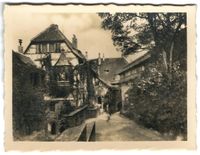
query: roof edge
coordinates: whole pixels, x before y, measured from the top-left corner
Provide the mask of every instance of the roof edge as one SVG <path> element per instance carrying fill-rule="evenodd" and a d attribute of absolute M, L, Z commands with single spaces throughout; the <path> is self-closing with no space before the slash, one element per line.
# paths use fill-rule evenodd
<path fill-rule="evenodd" d="M 128 64 L 119 72 L 117 73 L 120 74 L 121 74 L 126 71 L 141 63 L 146 60 L 150 58 L 151 57 L 151 53 L 149 52 L 145 53 L 145 54 L 134 61 Z"/>

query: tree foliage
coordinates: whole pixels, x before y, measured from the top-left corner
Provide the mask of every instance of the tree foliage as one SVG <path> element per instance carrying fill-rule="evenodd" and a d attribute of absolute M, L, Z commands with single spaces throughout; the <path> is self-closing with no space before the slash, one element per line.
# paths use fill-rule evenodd
<path fill-rule="evenodd" d="M 115 46 L 117 46 L 120 51 L 125 55 L 131 52 L 135 52 L 137 48 L 145 48 L 152 49 L 152 47 L 156 47 L 152 51 L 153 56 L 157 58 L 161 53 L 163 56 L 163 64 L 166 60 L 166 68 L 170 68 L 172 64 L 172 60 L 174 47 L 175 38 L 182 30 L 186 28 L 186 13 L 117 13 L 113 14 L 109 13 L 99 13 L 99 15 L 102 19 L 102 27 L 106 30 L 111 30 L 112 34 L 112 39 Z"/>
<path fill-rule="evenodd" d="M 45 118 L 44 113 L 45 109 L 43 97 L 44 89 L 42 89 L 43 85 L 44 84 L 40 84 L 40 86 L 33 86 L 30 81 L 30 73 L 36 68 L 28 66 L 26 66 L 23 64 L 18 62 L 14 56 L 13 67 L 13 102 L 12 106 L 13 114 L 13 134 L 14 138 L 21 138 L 17 136 L 32 134 L 31 133 L 34 131 L 43 129 L 44 121 Z"/>
<path fill-rule="evenodd" d="M 155 129 L 163 133 L 173 133 L 174 137 L 180 134 L 187 136 L 187 62 L 187 45 L 186 41 L 187 36 L 186 27 L 187 29 L 186 18 L 186 13 L 117 13 L 113 14 L 109 13 L 99 13 L 99 15 L 102 19 L 102 27 L 106 30 L 110 30 L 112 33 L 112 39 L 115 46 L 121 51 L 123 55 L 127 55 L 131 53 L 137 52 L 137 49 L 142 48 L 147 48 L 151 53 L 151 60 L 141 75 L 132 81 L 132 87 L 128 90 L 129 102 L 125 105 L 126 115 L 147 127 Z"/>
<path fill-rule="evenodd" d="M 180 65 L 177 61 L 173 66 L 172 73 L 173 78 L 170 80 L 166 73 L 161 71 L 158 66 L 149 66 L 144 72 L 141 77 L 133 81 L 132 86 L 128 91 L 129 97 L 129 103 L 125 106 L 128 110 L 127 115 L 137 121 L 141 124 L 159 131 L 162 133 L 168 133 L 168 132 L 172 133 L 175 137 L 180 134 L 186 136 L 187 134 L 187 100 L 186 96 L 187 94 L 186 75 L 185 71 L 180 69 Z"/>

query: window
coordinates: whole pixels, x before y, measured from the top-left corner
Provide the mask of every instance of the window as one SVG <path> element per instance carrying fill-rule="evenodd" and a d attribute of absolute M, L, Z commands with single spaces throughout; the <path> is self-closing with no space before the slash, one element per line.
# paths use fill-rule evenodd
<path fill-rule="evenodd" d="M 143 72 L 145 70 L 144 66 L 142 66 L 141 69 Z"/>
<path fill-rule="evenodd" d="M 51 111 L 55 111 L 55 104 L 54 103 L 50 103 L 49 106 L 49 110 Z"/>
<path fill-rule="evenodd" d="M 56 52 L 58 52 L 59 54 L 60 50 L 60 43 L 56 43 Z"/>
<path fill-rule="evenodd" d="M 36 44 L 36 52 L 37 54 L 42 53 L 42 44 Z"/>
<path fill-rule="evenodd" d="M 131 74 L 129 70 L 128 72 L 125 73 L 125 76 L 129 76 Z"/>
<path fill-rule="evenodd" d="M 55 52 L 56 48 L 56 44 L 52 43 L 50 43 L 49 46 L 49 52 Z"/>
<path fill-rule="evenodd" d="M 42 53 L 47 53 L 47 44 L 42 44 Z"/>
<path fill-rule="evenodd" d="M 136 73 L 136 69 L 134 69 L 133 71 L 132 69 L 132 74 L 135 74 Z"/>
<path fill-rule="evenodd" d="M 39 80 L 40 77 L 38 73 L 31 73 L 30 76 L 30 81 L 33 87 L 34 86 L 38 86 L 39 84 L 39 82 L 40 78 Z"/>
<path fill-rule="evenodd" d="M 40 53 L 39 43 L 38 45 L 37 43 L 36 48 L 36 54 Z"/>
<path fill-rule="evenodd" d="M 121 74 L 120 77 L 121 79 L 125 78 L 125 74 Z"/>

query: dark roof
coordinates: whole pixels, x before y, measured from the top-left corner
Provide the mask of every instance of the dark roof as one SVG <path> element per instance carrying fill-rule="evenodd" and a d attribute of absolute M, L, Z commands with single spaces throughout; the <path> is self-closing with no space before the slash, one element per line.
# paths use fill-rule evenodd
<path fill-rule="evenodd" d="M 49 42 L 62 42 L 65 40 L 65 36 L 62 33 L 58 28 L 58 25 L 54 24 L 51 25 L 43 31 L 40 33 L 30 41 L 33 43 Z"/>
<path fill-rule="evenodd" d="M 20 53 L 13 51 L 13 57 L 17 58 L 17 59 L 26 65 L 32 66 L 36 66 L 34 62 L 28 57 Z"/>
<path fill-rule="evenodd" d="M 71 64 L 64 53 L 65 52 L 61 52 L 59 59 L 57 61 L 54 66 L 67 66 L 71 65 Z"/>
<path fill-rule="evenodd" d="M 63 33 L 59 30 L 58 25 L 54 24 L 51 24 L 50 26 L 40 33 L 35 37 L 32 39 L 30 43 L 26 49 L 24 53 L 26 53 L 28 49 L 29 49 L 32 44 L 42 43 L 55 42 L 61 42 L 66 43 L 66 44 L 71 51 L 78 57 L 82 59 L 85 59 L 84 55 L 82 54 L 80 50 L 79 50 L 74 47 L 73 46 L 71 42 L 67 39 Z"/>
<path fill-rule="evenodd" d="M 101 65 L 99 67 L 99 78 L 106 82 L 110 83 L 114 80 L 115 74 L 116 76 L 118 72 L 126 65 L 127 65 L 127 61 L 123 58 L 119 57 L 121 58 L 109 58 L 101 59 Z M 97 73 L 98 71 L 98 59 L 91 59 L 93 60 L 89 60 L 92 67 Z"/>
<path fill-rule="evenodd" d="M 151 55 L 148 51 L 147 53 L 146 53 L 132 62 L 123 67 L 118 73 L 119 74 L 121 74 L 129 70 L 137 65 L 138 65 L 145 61 L 152 56 Z"/>

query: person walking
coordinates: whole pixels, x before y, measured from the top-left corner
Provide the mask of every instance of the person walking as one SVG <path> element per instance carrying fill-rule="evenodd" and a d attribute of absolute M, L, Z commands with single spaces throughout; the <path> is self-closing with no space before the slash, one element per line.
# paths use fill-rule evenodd
<path fill-rule="evenodd" d="M 107 122 L 109 122 L 111 118 L 111 111 L 108 105 L 108 109 L 107 113 L 108 115 Z"/>

